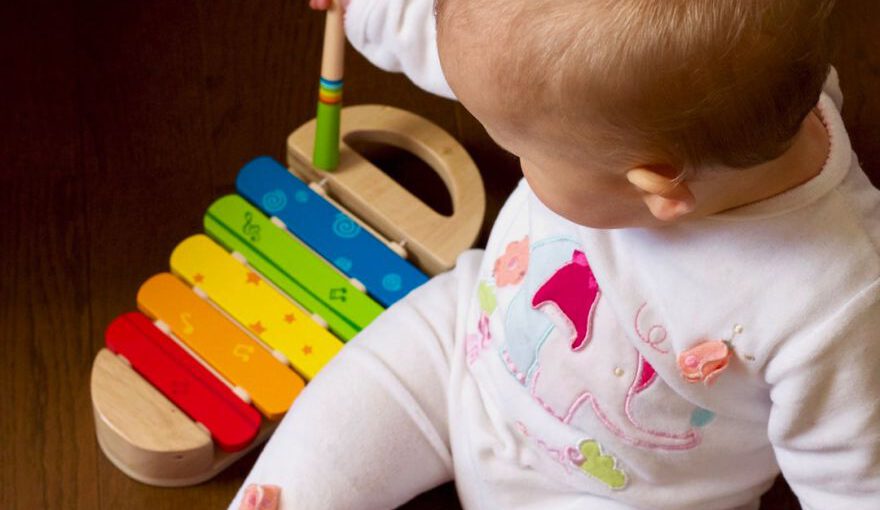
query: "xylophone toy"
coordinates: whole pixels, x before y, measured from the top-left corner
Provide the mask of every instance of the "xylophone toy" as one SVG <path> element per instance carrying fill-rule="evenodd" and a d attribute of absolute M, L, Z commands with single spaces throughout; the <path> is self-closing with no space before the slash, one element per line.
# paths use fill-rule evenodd
<path fill-rule="evenodd" d="M 288 139 L 290 169 L 265 156 L 249 162 L 238 172 L 235 195 L 223 196 L 210 205 L 204 217 L 204 232 L 183 240 L 170 254 L 170 270 L 147 279 L 137 293 L 137 311 L 116 318 L 106 330 L 106 347 L 95 358 L 90 382 L 98 442 L 110 461 L 132 478 L 152 485 L 173 486 L 196 484 L 213 476 L 267 438 L 305 385 L 343 345 L 385 309 L 436 273 L 452 266 L 456 255 L 474 243 L 484 212 L 484 193 L 479 173 L 462 147 L 442 129 L 410 113 L 384 106 L 355 106 L 341 111 L 339 167 L 332 174 L 316 170 L 302 159 L 313 150 L 314 120 L 294 132 Z M 346 137 L 360 137 L 395 145 L 421 156 L 440 175 L 450 191 L 454 213 L 447 217 L 435 212 L 345 144 Z"/>
<path fill-rule="evenodd" d="M 170 255 L 170 271 L 155 275 L 143 283 L 137 294 L 138 311 L 117 317 L 106 330 L 106 347 L 95 356 L 91 378 L 91 393 L 98 443 L 108 458 L 123 472 L 141 482 L 161 486 L 182 486 L 206 481 L 267 438 L 306 384 L 358 332 L 384 310 L 433 275 L 452 266 L 456 256 L 474 242 L 486 208 L 481 176 L 465 151 L 449 134 L 419 116 L 389 107 L 371 105 L 341 108 L 343 36 L 341 10 L 335 5 L 328 11 L 317 118 L 296 130 L 288 139 L 288 168 L 265 156 L 244 165 L 235 181 L 237 194 L 221 197 L 210 205 L 204 217 L 204 232 L 183 240 Z M 439 215 L 347 145 L 356 140 L 384 143 L 409 151 L 424 160 L 441 177 L 451 195 L 453 215 Z"/>

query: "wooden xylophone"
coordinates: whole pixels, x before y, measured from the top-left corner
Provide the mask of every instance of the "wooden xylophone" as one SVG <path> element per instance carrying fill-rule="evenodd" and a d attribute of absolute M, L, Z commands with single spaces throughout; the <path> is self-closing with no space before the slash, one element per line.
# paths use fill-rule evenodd
<path fill-rule="evenodd" d="M 478 171 L 464 150 L 452 137 L 421 117 L 386 106 L 356 106 L 342 110 L 340 168 L 334 173 L 317 172 L 308 162 L 314 130 L 314 120 L 294 132 L 288 140 L 288 168 L 265 156 L 244 165 L 235 181 L 237 194 L 221 197 L 210 205 L 204 217 L 204 232 L 183 240 L 171 253 L 169 270 L 144 281 L 137 294 L 138 311 L 121 315 L 106 328 L 106 347 L 95 358 L 90 382 L 98 442 L 109 459 L 127 475 L 145 483 L 162 486 L 191 485 L 210 478 L 268 437 L 304 386 L 347 342 L 384 310 L 434 274 L 452 266 L 456 255 L 471 245 L 478 234 L 484 210 L 484 193 Z M 354 151 L 344 141 L 356 138 L 394 145 L 420 156 L 439 174 L 450 191 L 454 212 L 451 216 L 439 215 Z"/>

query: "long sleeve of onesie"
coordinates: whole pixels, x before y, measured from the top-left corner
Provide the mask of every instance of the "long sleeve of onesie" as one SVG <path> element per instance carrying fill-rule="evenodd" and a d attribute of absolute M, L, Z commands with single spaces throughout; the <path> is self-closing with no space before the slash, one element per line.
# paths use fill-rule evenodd
<path fill-rule="evenodd" d="M 839 310 L 833 311 L 815 333 L 826 340 L 820 343 L 792 341 L 784 344 L 766 370 L 766 377 L 772 388 L 770 395 L 772 402 L 768 432 L 778 463 L 805 510 L 848 508 L 880 508 L 880 400 L 876 391 L 880 386 L 880 372 L 876 363 L 880 358 L 880 341 L 876 338 L 880 327 L 880 281 L 873 281 L 857 296 Z"/>
<path fill-rule="evenodd" d="M 839 308 L 828 313 L 829 318 L 820 325 L 816 336 L 825 339 L 821 344 L 794 341 L 783 345 L 765 372 L 767 381 L 773 386 L 770 395 L 772 403 L 767 431 L 779 464 L 788 482 L 797 493 L 804 510 L 832 508 L 877 508 L 880 504 L 880 402 L 876 389 L 880 387 L 880 372 L 876 363 L 880 358 L 880 342 L 876 337 L 880 327 L 880 281 L 867 282 L 863 290 Z M 843 99 L 836 70 L 832 68 L 824 90 L 839 109 Z M 852 186 L 852 193 L 871 193 L 870 184 L 862 181 L 862 185 Z M 871 252 L 872 241 L 864 238 L 862 243 L 851 243 L 854 250 L 859 244 L 867 252 Z M 875 260 L 862 266 L 880 266 L 880 260 Z M 854 231 L 864 230 L 864 226 L 856 223 Z M 838 227 L 845 228 L 846 221 L 837 221 Z"/>
<path fill-rule="evenodd" d="M 395 508 L 423 492 L 452 479 L 452 464 L 449 442 L 446 389 L 450 373 L 449 362 L 461 300 L 456 296 L 471 286 L 482 252 L 472 251 L 460 256 L 456 270 L 433 279 L 390 308 L 355 338 L 310 382 L 291 408 L 268 443 L 243 487 L 252 483 L 280 485 L 283 510 L 362 510 Z M 241 489 L 229 508 L 237 509 L 243 493 Z"/>
<path fill-rule="evenodd" d="M 877 192 L 858 169 L 851 173 L 850 180 L 837 188 L 834 204 L 845 212 L 822 211 L 820 225 L 849 234 L 845 243 L 826 243 L 830 252 L 842 249 L 848 254 L 861 254 L 850 261 L 840 254 L 828 258 L 823 272 L 831 274 L 826 285 L 811 279 L 804 279 L 797 291 L 793 291 L 784 299 L 801 301 L 800 296 L 816 295 L 819 305 L 801 305 L 787 319 L 802 326 L 801 330 L 789 330 L 780 337 L 787 340 L 765 350 L 773 353 L 762 373 L 769 390 L 767 433 L 777 463 L 805 510 L 848 508 L 880 508 L 880 402 L 876 390 L 880 385 L 880 342 L 876 338 L 880 320 L 880 261 L 870 232 L 876 232 Z M 851 153 L 842 125 L 835 122 L 837 110 L 842 107 L 843 99 L 836 70 L 831 68 L 825 87 L 825 116 L 838 156 Z M 769 316 L 783 324 L 782 313 L 768 308 Z M 827 236 L 820 233 L 800 234 L 805 238 L 821 239 Z M 802 252 L 789 263 L 794 264 L 806 258 Z M 778 243 L 774 251 L 784 249 L 785 243 Z M 800 220 L 797 229 L 808 223 Z M 816 272 L 803 269 L 804 275 Z M 767 281 L 780 282 L 778 277 Z"/>
<path fill-rule="evenodd" d="M 454 99 L 454 95 L 446 81 L 441 68 L 437 48 L 435 18 L 433 11 L 433 0 L 352 0 L 345 15 L 345 27 L 348 38 L 352 45 L 375 65 L 385 71 L 402 72 L 419 87 L 441 96 Z"/>

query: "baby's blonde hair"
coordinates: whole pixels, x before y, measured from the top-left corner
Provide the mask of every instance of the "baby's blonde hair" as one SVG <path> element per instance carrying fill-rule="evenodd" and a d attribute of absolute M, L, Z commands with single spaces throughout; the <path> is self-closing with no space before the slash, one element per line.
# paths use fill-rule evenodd
<path fill-rule="evenodd" d="M 686 169 L 710 164 L 746 168 L 776 158 L 786 150 L 805 117 L 816 104 L 830 66 L 825 23 L 835 0 L 438 0 L 437 13 L 439 38 L 464 37 L 473 51 L 484 52 L 499 101 L 522 111 L 523 121 L 538 109 L 557 116 L 575 144 L 583 132 L 602 133 L 599 141 L 635 163 L 671 164 Z M 578 130 L 578 125 L 601 129 Z M 648 157 L 656 161 L 634 161 Z"/>

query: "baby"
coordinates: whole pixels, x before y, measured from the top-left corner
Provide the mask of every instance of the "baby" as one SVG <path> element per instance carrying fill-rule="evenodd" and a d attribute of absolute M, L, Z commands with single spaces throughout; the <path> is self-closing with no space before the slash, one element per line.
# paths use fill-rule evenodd
<path fill-rule="evenodd" d="M 350 0 L 345 28 L 352 43 L 380 67 L 407 73 L 418 86 L 461 101 L 503 148 L 520 157 L 524 178 L 498 216 L 485 251 L 465 252 L 451 272 L 438 276 L 386 312 L 349 344 L 302 393 L 272 438 L 245 483 L 281 486 L 281 509 L 389 509 L 453 478 L 465 509 L 754 509 L 781 470 L 805 509 L 880 509 L 880 296 L 880 196 L 859 167 L 840 116 L 841 94 L 827 55 L 825 24 L 831 0 L 440 0 Z M 255 508 L 254 487 L 244 508 Z"/>

